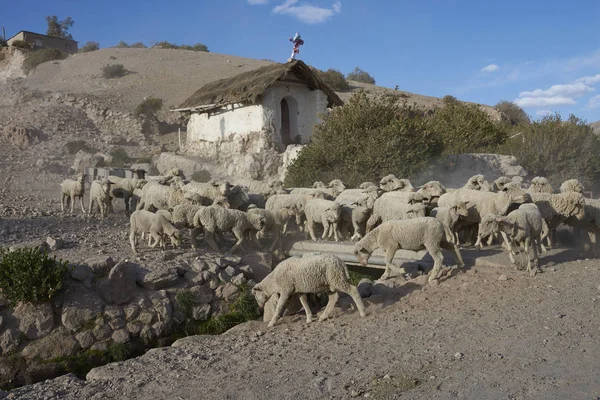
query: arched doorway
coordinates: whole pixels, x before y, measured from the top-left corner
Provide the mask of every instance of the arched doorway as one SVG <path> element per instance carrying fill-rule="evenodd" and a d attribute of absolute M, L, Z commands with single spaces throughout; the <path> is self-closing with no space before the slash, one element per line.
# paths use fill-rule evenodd
<path fill-rule="evenodd" d="M 290 96 L 286 96 L 281 100 L 280 107 L 281 120 L 280 131 L 281 140 L 284 146 L 291 144 L 300 144 L 300 138 L 298 126 L 298 107 L 296 99 Z"/>

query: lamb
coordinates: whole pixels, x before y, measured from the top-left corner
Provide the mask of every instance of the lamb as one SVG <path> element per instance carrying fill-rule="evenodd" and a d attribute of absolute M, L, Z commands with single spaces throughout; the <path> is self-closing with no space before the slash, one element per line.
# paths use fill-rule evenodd
<path fill-rule="evenodd" d="M 78 174 L 76 180 L 68 179 L 65 180 L 60 184 L 61 188 L 61 209 L 64 213 L 64 203 L 66 199 L 68 207 L 70 201 L 71 204 L 70 213 L 73 213 L 74 204 L 76 199 L 79 198 L 82 212 L 85 214 L 85 209 L 83 203 L 83 199 L 85 191 L 85 182 L 86 174 Z"/>
<path fill-rule="evenodd" d="M 143 210 L 135 210 L 130 217 L 130 242 L 133 252 L 137 254 L 136 246 L 137 242 L 137 235 L 143 233 L 149 233 L 150 237 L 154 240 L 153 248 L 160 244 L 163 249 L 165 249 L 165 243 L 163 239 L 164 235 L 169 237 L 174 247 L 178 247 L 180 245 L 181 237 L 181 232 L 176 228 L 162 215 Z"/>
<path fill-rule="evenodd" d="M 570 179 L 563 182 L 560 188 L 560 192 L 571 192 L 582 193 L 583 195 L 584 188 L 580 181 L 576 179 Z"/>
<path fill-rule="evenodd" d="M 374 201 L 379 197 L 379 190 L 376 186 L 371 186 L 366 189 L 347 189 L 345 190 L 337 196 L 335 201 L 341 204 L 342 208 L 339 225 L 339 231 L 344 238 L 352 236 L 351 230 L 353 229 L 356 236 L 356 232 L 353 217 L 353 209 L 357 206 L 357 202 L 361 201 L 364 198 L 368 199 L 368 211 L 365 209 L 361 209 L 361 212 L 357 212 L 357 217 L 359 220 L 366 211 L 370 215 Z M 363 225 L 363 222 L 359 222 L 359 225 Z"/>
<path fill-rule="evenodd" d="M 211 179 L 209 182 L 205 183 L 190 182 L 182 188 L 184 192 L 196 194 L 200 196 L 202 205 L 211 205 L 216 198 L 222 196 L 229 196 L 232 186 L 228 181 L 219 179 Z"/>
<path fill-rule="evenodd" d="M 379 187 L 383 190 L 387 192 L 394 191 L 404 191 L 411 192 L 415 190 L 411 183 L 408 179 L 400 179 L 396 178 L 393 174 L 391 174 L 384 177 L 380 180 Z"/>
<path fill-rule="evenodd" d="M 105 179 L 97 180 L 93 181 L 90 187 L 90 192 L 88 212 L 91 216 L 94 202 L 95 202 L 100 211 L 102 221 L 107 213 L 108 205 L 111 200 L 111 183 L 108 179 L 104 178 Z"/>
<path fill-rule="evenodd" d="M 306 218 L 306 229 L 313 241 L 316 241 L 316 237 L 314 231 L 315 223 L 323 224 L 324 231 L 322 235 L 322 240 L 333 235 L 336 241 L 339 241 L 338 232 L 338 223 L 340 219 L 341 207 L 340 203 L 323 199 L 312 199 L 305 204 L 304 211 Z"/>
<path fill-rule="evenodd" d="M 503 187 L 508 183 L 512 182 L 511 178 L 505 176 L 501 176 L 494 181 L 492 185 L 492 191 L 497 192 L 502 191 Z"/>
<path fill-rule="evenodd" d="M 527 271 L 533 277 L 538 271 L 538 252 L 540 248 L 544 250 L 541 238 L 543 233 L 548 230 L 548 227 L 543 219 L 538 207 L 534 204 L 529 203 L 527 204 L 522 204 L 518 209 L 511 212 L 506 216 L 488 215 L 482 221 L 480 234 L 484 236 L 499 232 L 503 238 L 509 253 L 510 261 L 516 265 L 515 254 L 512 244 L 523 246 L 527 257 Z M 531 245 L 533 252 L 533 270 L 529 250 Z"/>
<path fill-rule="evenodd" d="M 276 211 L 262 209 L 250 204 L 248 208 L 248 213 L 260 215 L 264 217 L 266 222 L 265 227 L 254 236 L 256 241 L 260 235 L 267 231 L 271 232 L 273 236 L 273 240 L 269 248 L 271 253 L 280 242 L 281 234 L 283 227 L 289 220 L 293 216 L 295 216 L 295 209 L 292 207 L 284 207 Z"/>
<path fill-rule="evenodd" d="M 375 200 L 372 213 L 366 224 L 366 232 L 368 233 L 381 223 L 391 220 L 396 220 L 420 217 L 424 217 L 426 212 L 426 206 L 420 203 L 412 204 L 403 203 L 392 196 L 387 197 L 383 196 Z"/>
<path fill-rule="evenodd" d="M 463 189 L 476 190 L 478 191 L 489 192 L 491 191 L 491 186 L 482 174 L 477 174 L 479 175 L 475 175 L 468 179 L 467 183 L 463 187 Z"/>
<path fill-rule="evenodd" d="M 273 327 L 277 321 L 291 295 L 299 292 L 300 301 L 306 313 L 306 322 L 311 323 L 313 315 L 307 300 L 306 293 L 314 293 L 329 292 L 329 298 L 327 306 L 319 318 L 320 322 L 328 318 L 338 300 L 340 292 L 349 294 L 354 301 L 361 317 L 366 317 L 365 307 L 356 286 L 351 285 L 347 267 L 341 259 L 333 255 L 325 254 L 307 255 L 301 257 L 291 257 L 278 264 L 276 268 L 259 283 L 253 287 L 252 292 L 257 301 L 259 307 L 263 308 L 268 299 L 274 295 L 278 297 L 276 309 L 267 327 Z"/>
<path fill-rule="evenodd" d="M 530 193 L 554 193 L 553 189 L 547 178 L 537 176 L 532 179 L 529 187 L 527 191 Z"/>
<path fill-rule="evenodd" d="M 360 240 L 364 235 L 366 228 L 366 223 L 371 215 L 374 203 L 374 200 L 368 196 L 364 196 L 364 197 L 355 202 L 351 204 L 352 210 L 351 217 L 354 233 L 350 240 Z M 343 206 L 342 211 L 342 217 L 344 212 L 345 206 Z"/>
<path fill-rule="evenodd" d="M 355 244 L 353 252 L 362 266 L 366 266 L 371 254 L 380 246 L 386 252 L 386 270 L 380 279 L 387 279 L 391 272 L 393 258 L 398 249 L 417 251 L 426 249 L 434 260 L 434 265 L 427 281 L 431 282 L 439 277 L 443 263 L 442 247 L 453 252 L 459 269 L 463 267 L 464 263 L 457 245 L 446 240 L 446 235 L 443 224 L 433 217 L 422 217 L 407 220 L 393 220 L 385 222 L 367 234 Z"/>
<path fill-rule="evenodd" d="M 447 240 L 456 244 L 458 244 L 458 235 L 455 230 L 455 227 L 460 218 L 466 219 L 469 213 L 468 208 L 468 202 L 463 202 L 461 201 L 450 207 L 436 207 L 431 211 L 430 216 L 433 217 L 442 222 L 446 232 Z"/>
<path fill-rule="evenodd" d="M 531 193 L 531 197 L 533 201 L 538 207 L 542 216 L 547 223 L 551 232 L 555 230 L 560 224 L 571 218 L 577 221 L 582 221 L 585 217 L 585 200 L 582 194 L 575 192 L 565 192 L 556 194 L 540 193 Z M 548 247 L 552 247 L 553 238 L 548 235 Z"/>
<path fill-rule="evenodd" d="M 260 231 L 266 226 L 266 220 L 264 216 L 244 212 L 240 210 L 228 209 L 218 206 L 208 206 L 198 211 L 194 217 L 194 226 L 203 228 L 205 240 L 214 251 L 219 252 L 219 248 L 214 239 L 214 233 L 230 231 L 235 235 L 237 241 L 231 249 L 226 252 L 229 254 L 235 252 L 243 243 L 246 231 Z"/>
<path fill-rule="evenodd" d="M 129 217 L 130 213 L 132 198 L 134 197 L 134 193 L 136 189 L 142 189 L 147 182 L 147 179 L 127 178 L 122 178 L 114 176 L 109 176 L 108 178 L 112 186 L 111 192 L 113 197 L 118 198 L 122 198 L 124 202 L 126 215 Z"/>

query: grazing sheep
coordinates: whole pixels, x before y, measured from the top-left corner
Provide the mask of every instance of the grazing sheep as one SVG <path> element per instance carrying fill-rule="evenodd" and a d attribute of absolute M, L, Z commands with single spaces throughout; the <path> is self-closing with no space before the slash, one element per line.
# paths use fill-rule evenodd
<path fill-rule="evenodd" d="M 340 258 L 327 254 L 318 254 L 316 255 L 306 255 L 302 257 L 291 257 L 278 264 L 276 268 L 259 283 L 253 287 L 252 292 L 259 306 L 263 308 L 268 299 L 273 295 L 278 296 L 276 309 L 267 327 L 273 327 L 277 321 L 291 295 L 295 293 L 300 293 L 300 301 L 306 313 L 306 322 L 310 323 L 312 319 L 312 312 L 308 304 L 306 293 L 329 292 L 328 304 L 319 318 L 320 322 L 328 318 L 338 300 L 339 292 L 347 293 L 351 296 L 355 303 L 361 317 L 366 317 L 365 308 L 357 288 L 350 283 L 349 273 L 346 265 Z"/>
<path fill-rule="evenodd" d="M 137 234 L 148 233 L 151 239 L 154 239 L 154 244 L 151 245 L 153 248 L 160 244 L 164 251 L 165 245 L 164 236 L 169 237 L 173 246 L 177 248 L 180 244 L 181 238 L 181 232 L 176 228 L 162 215 L 143 210 L 135 210 L 130 217 L 130 242 L 133 252 L 137 254 L 136 246 L 137 242 Z"/>
<path fill-rule="evenodd" d="M 489 192 L 493 189 L 489 183 L 482 174 L 477 174 L 479 175 L 475 175 L 468 179 L 467 183 L 463 187 L 463 189 L 466 189 L 487 192 Z"/>
<path fill-rule="evenodd" d="M 391 220 L 396 220 L 413 218 L 418 217 L 424 217 L 426 212 L 426 206 L 421 203 L 411 204 L 400 201 L 394 196 L 383 196 L 375 200 L 372 212 L 366 224 L 366 232 L 368 233 L 381 223 Z"/>
<path fill-rule="evenodd" d="M 529 188 L 526 190 L 530 193 L 554 193 L 553 189 L 547 178 L 537 176 L 532 179 Z"/>
<path fill-rule="evenodd" d="M 206 183 L 190 182 L 182 188 L 184 192 L 196 194 L 201 197 L 201 204 L 206 206 L 211 205 L 216 198 L 222 196 L 229 197 L 232 186 L 228 181 L 219 179 L 212 179 Z"/>
<path fill-rule="evenodd" d="M 118 198 L 122 198 L 124 202 L 126 215 L 129 217 L 130 213 L 132 200 L 135 196 L 134 193 L 136 189 L 142 189 L 147 182 L 147 179 L 129 178 L 122 178 L 114 176 L 109 176 L 108 178 L 111 184 L 111 192 L 113 197 Z M 111 210 L 112 208 L 112 202 L 111 204 Z"/>
<path fill-rule="evenodd" d="M 542 216 L 547 223 L 551 233 L 562 223 L 569 219 L 580 221 L 584 220 L 585 216 L 585 200 L 582 194 L 575 192 L 565 192 L 556 194 L 540 193 L 531 193 L 531 197 L 533 201 L 538 207 Z M 551 248 L 555 238 L 551 237 L 553 235 L 548 235 L 548 247 Z"/>
<path fill-rule="evenodd" d="M 100 211 L 102 221 L 107 213 L 108 205 L 111 201 L 111 183 L 108 179 L 104 178 L 105 179 L 97 180 L 93 181 L 90 187 L 90 191 L 88 212 L 91 216 L 94 201 Z"/>
<path fill-rule="evenodd" d="M 468 203 L 461 201 L 450 207 L 436 207 L 431 211 L 430 216 L 435 218 L 441 222 L 445 229 L 448 241 L 458 244 L 458 235 L 455 230 L 455 227 L 460 218 L 466 219 L 469 213 L 468 208 Z"/>
<path fill-rule="evenodd" d="M 561 184 L 560 191 L 561 192 L 571 192 L 582 193 L 583 195 L 584 188 L 580 181 L 576 179 L 570 179 L 565 181 Z"/>
<path fill-rule="evenodd" d="M 458 268 L 462 268 L 464 264 L 458 246 L 446 240 L 446 234 L 442 223 L 433 217 L 421 217 L 407 220 L 393 220 L 385 222 L 367 234 L 354 245 L 354 253 L 361 265 L 366 266 L 371 254 L 380 246 L 385 251 L 386 269 L 381 279 L 386 279 L 391 274 L 392 261 L 397 250 L 402 249 L 416 251 L 426 249 L 434 260 L 434 265 L 429 277 L 429 282 L 438 278 L 443 262 L 442 248 L 452 251 L 455 256 Z"/>
<path fill-rule="evenodd" d="M 411 183 L 408 179 L 400 179 L 396 178 L 393 174 L 391 174 L 384 177 L 380 180 L 379 186 L 382 190 L 387 192 L 396 191 L 402 191 L 413 192 L 414 188 Z"/>
<path fill-rule="evenodd" d="M 541 238 L 543 232 L 548 230 L 546 223 L 542 217 L 538 207 L 534 204 L 529 203 L 527 204 L 522 204 L 518 209 L 511 212 L 506 216 L 486 215 L 482 221 L 480 235 L 484 236 L 499 232 L 503 238 L 509 253 L 510 261 L 516 265 L 515 254 L 512 244 L 524 246 L 523 247 L 527 257 L 527 270 L 533 277 L 538 270 L 538 251 L 544 250 Z M 533 252 L 533 270 L 529 250 L 531 245 Z"/>
<path fill-rule="evenodd" d="M 218 246 L 214 240 L 215 233 L 231 231 L 238 240 L 231 249 L 226 253 L 233 253 L 242 245 L 247 231 L 261 231 L 266 224 L 266 220 L 264 216 L 244 212 L 240 210 L 228 209 L 218 206 L 208 206 L 198 211 L 194 217 L 194 226 L 203 228 L 205 240 L 210 247 L 216 252 L 220 251 Z"/>
<path fill-rule="evenodd" d="M 492 191 L 497 192 L 502 191 L 502 190 L 506 184 L 512 182 L 511 178 L 505 176 L 501 176 L 494 181 L 492 185 Z"/>
<path fill-rule="evenodd" d="M 304 211 L 306 218 L 306 230 L 314 242 L 317 240 L 314 231 L 316 223 L 322 224 L 324 230 L 322 236 L 322 240 L 333 235 L 336 241 L 339 241 L 338 232 L 338 223 L 340 219 L 341 207 L 339 203 L 333 201 L 321 199 L 312 199 L 305 204 Z"/>
<path fill-rule="evenodd" d="M 64 202 L 67 201 L 67 208 L 70 201 L 71 207 L 70 212 L 73 213 L 74 204 L 76 199 L 79 198 L 82 212 L 85 214 L 85 209 L 83 203 L 83 199 L 85 191 L 85 182 L 86 174 L 77 174 L 77 180 L 66 179 L 60 184 L 61 188 L 61 210 L 64 212 L 65 207 Z"/>
<path fill-rule="evenodd" d="M 295 216 L 295 207 L 284 207 L 276 211 L 262 209 L 250 204 L 247 213 L 262 215 L 265 219 L 266 223 L 263 229 L 255 234 L 253 237 L 257 242 L 259 236 L 263 235 L 267 231 L 271 231 L 273 238 L 273 240 L 269 248 L 271 253 L 280 242 L 281 234 L 284 225 L 288 222 L 291 217 Z"/>

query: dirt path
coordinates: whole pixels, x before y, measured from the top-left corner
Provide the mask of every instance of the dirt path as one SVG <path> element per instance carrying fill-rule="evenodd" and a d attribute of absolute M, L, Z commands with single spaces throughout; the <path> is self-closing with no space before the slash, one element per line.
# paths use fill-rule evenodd
<path fill-rule="evenodd" d="M 152 350 L 141 357 L 91 370 L 86 382 L 68 376 L 12 391 L 9 398 L 116 399 L 267 399 L 349 398 L 354 397 L 420 399 L 596 399 L 600 394 L 600 341 L 599 337 L 600 263 L 592 259 L 553 265 L 532 279 L 511 268 L 475 267 L 436 286 L 424 285 L 424 277 L 410 281 L 396 289 L 377 288 L 376 294 L 366 300 L 369 315 L 362 320 L 345 297 L 331 321 L 306 325 L 301 315 L 286 318 L 272 330 L 260 321 L 241 325 L 219 337 L 197 336 L 180 340 L 171 347 Z"/>

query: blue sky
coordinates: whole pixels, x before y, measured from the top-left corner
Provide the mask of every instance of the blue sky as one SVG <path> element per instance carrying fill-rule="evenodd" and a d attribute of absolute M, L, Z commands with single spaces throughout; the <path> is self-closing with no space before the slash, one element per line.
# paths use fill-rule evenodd
<path fill-rule="evenodd" d="M 36 0 L 27 2 L 12 2 L 4 5 L 0 20 L 9 37 L 21 29 L 46 33 L 45 16 L 55 14 L 61 19 L 70 15 L 76 22 L 70 31 L 78 42 L 97 41 L 103 47 L 113 46 L 121 40 L 129 42 L 142 41 L 147 44 L 164 40 L 181 44 L 205 43 L 212 52 L 255 58 L 265 58 L 283 62 L 290 56 L 291 48 L 288 38 L 298 31 L 305 41 L 298 58 L 321 69 L 334 68 L 346 73 L 359 66 L 375 77 L 378 85 L 439 97 L 449 94 L 463 100 L 495 105 L 499 100 L 517 101 L 534 118 L 549 112 L 572 113 L 591 122 L 600 120 L 600 32 L 597 21 L 600 14 L 600 0 L 579 0 L 573 3 L 555 0 L 506 0 L 499 2 L 476 0 L 190 0 L 169 1 L 107 0 L 100 2 L 68 0 Z"/>

